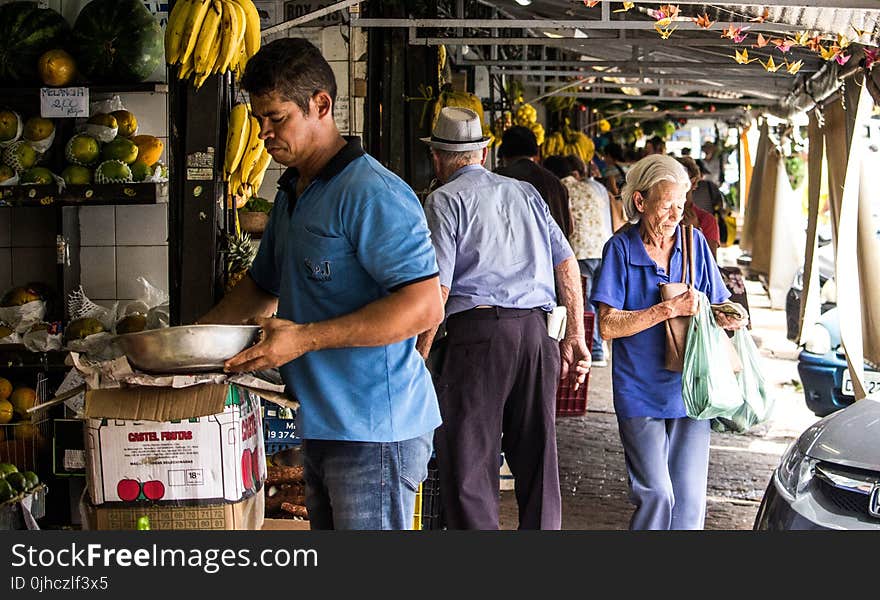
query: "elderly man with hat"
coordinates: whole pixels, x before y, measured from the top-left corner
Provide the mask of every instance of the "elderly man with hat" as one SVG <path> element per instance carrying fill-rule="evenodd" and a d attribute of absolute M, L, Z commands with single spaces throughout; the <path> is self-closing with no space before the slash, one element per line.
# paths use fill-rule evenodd
<path fill-rule="evenodd" d="M 446 336 L 437 343 L 445 347 L 433 370 L 443 424 L 436 430 L 434 440 L 447 525 L 453 529 L 495 529 L 499 528 L 499 458 L 502 450 L 514 476 L 520 529 L 559 529 L 562 524 L 555 427 L 555 398 L 560 376 L 571 377 L 574 387 L 582 385 L 589 369 L 589 354 L 584 337 L 583 306 L 579 269 L 570 246 L 534 186 L 483 169 L 489 139 L 482 136 L 479 116 L 469 108 L 445 107 L 441 112 L 431 137 L 422 139 L 430 146 L 434 168 L 441 185 L 425 200 L 425 210 L 439 266 L 441 291 L 446 309 Z M 417 348 L 426 357 L 437 329 L 433 328 L 419 336 Z M 552 326 L 560 303 L 572 317 L 558 331 Z"/>

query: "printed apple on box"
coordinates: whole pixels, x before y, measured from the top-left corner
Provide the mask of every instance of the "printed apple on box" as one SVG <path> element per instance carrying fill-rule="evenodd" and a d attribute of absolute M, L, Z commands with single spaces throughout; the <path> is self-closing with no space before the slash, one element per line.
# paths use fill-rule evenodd
<path fill-rule="evenodd" d="M 238 386 L 208 384 L 179 389 L 141 387 L 110 390 L 92 390 L 86 393 L 86 433 L 88 485 L 92 502 L 96 506 L 111 504 L 140 503 L 176 505 L 237 502 L 250 497 L 260 490 L 266 477 L 266 467 L 259 397 L 246 389 Z"/>

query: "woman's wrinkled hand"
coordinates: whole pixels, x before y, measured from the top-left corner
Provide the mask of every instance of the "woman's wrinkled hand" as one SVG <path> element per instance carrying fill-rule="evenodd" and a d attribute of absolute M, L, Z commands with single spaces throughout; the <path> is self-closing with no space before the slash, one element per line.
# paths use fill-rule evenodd
<path fill-rule="evenodd" d="M 685 316 L 691 316 L 697 313 L 699 306 L 699 297 L 695 289 L 689 287 L 688 290 L 666 301 L 672 310 L 672 317 Z"/>
<path fill-rule="evenodd" d="M 739 319 L 721 311 L 713 310 L 714 317 L 718 326 L 726 330 L 736 330 L 748 325 L 748 319 Z"/>

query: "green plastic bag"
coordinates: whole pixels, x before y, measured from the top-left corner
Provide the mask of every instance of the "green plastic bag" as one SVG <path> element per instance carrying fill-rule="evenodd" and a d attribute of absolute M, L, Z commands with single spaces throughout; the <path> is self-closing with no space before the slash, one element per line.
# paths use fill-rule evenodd
<path fill-rule="evenodd" d="M 682 375 L 682 393 L 687 415 L 695 419 L 711 419 L 717 417 L 730 417 L 743 405 L 743 397 L 728 354 L 730 345 L 726 339 L 726 332 L 717 325 L 706 294 L 699 292 L 699 311 L 693 316 L 687 337 Z"/>
<path fill-rule="evenodd" d="M 759 352 L 751 336 L 747 330 L 741 329 L 734 332 L 733 343 L 742 363 L 742 371 L 736 375 L 744 403 L 730 417 L 719 417 L 717 430 L 738 432 L 742 433 L 747 431 L 751 428 L 768 420 L 773 409 L 774 399 L 768 392 L 763 374 L 760 367 Z"/>

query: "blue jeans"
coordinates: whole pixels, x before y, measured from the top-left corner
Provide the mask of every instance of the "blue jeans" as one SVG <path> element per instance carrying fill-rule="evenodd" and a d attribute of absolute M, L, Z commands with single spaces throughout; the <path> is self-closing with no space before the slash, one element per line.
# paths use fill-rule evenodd
<path fill-rule="evenodd" d="M 585 291 L 584 306 L 594 313 L 594 321 L 591 354 L 591 358 L 595 361 L 604 360 L 604 352 L 597 322 L 598 316 L 596 308 L 589 300 L 591 294 L 593 282 L 598 278 L 601 268 L 602 258 L 591 258 L 589 259 L 578 259 L 581 275 L 586 278 L 585 287 Z"/>
<path fill-rule="evenodd" d="M 629 525 L 631 530 L 701 530 L 704 526 L 706 503 L 710 434 L 710 421 L 687 418 L 618 417 L 619 432 L 624 450 L 630 490 L 630 499 L 636 508 Z"/>
<path fill-rule="evenodd" d="M 427 477 L 427 465 L 432 452 L 433 430 L 419 437 L 398 442 L 359 442 L 309 439 L 303 441 L 304 475 L 306 486 L 306 503 L 311 529 L 362 530 L 412 530 L 415 498 L 418 487 Z"/>

